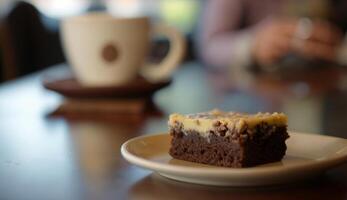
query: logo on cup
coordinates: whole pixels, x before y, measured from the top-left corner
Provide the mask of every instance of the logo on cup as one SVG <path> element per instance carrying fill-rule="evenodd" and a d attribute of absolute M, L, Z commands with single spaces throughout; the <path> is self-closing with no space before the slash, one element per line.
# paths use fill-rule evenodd
<path fill-rule="evenodd" d="M 104 60 L 111 63 L 112 62 L 113 62 L 117 59 L 118 55 L 118 51 L 115 45 L 111 43 L 107 43 L 109 44 L 106 44 L 103 48 L 101 53 Z"/>

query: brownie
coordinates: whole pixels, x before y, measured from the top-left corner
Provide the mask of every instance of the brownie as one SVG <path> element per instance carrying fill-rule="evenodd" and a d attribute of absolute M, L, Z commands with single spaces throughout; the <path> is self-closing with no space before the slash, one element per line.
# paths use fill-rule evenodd
<path fill-rule="evenodd" d="M 251 115 L 233 112 L 224 112 L 215 110 L 210 112 L 187 115 L 174 114 L 170 115 L 169 124 L 169 131 L 172 138 L 169 153 L 173 158 L 200 163 L 218 166 L 239 168 L 252 166 L 281 160 L 285 154 L 286 150 L 286 146 L 285 141 L 289 136 L 287 132 L 287 119 L 285 115 L 280 113 L 259 113 Z"/>

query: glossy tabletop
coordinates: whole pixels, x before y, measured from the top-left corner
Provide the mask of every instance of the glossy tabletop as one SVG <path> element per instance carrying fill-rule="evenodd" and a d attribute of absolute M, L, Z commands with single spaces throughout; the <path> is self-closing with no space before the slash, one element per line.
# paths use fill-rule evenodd
<path fill-rule="evenodd" d="M 157 109 L 148 111 L 143 114 L 122 115 L 112 114 L 84 115 L 80 114 L 61 116 L 51 115 L 64 98 L 42 87 L 42 77 L 46 74 L 55 74 L 65 66 L 56 66 L 46 71 L 37 73 L 5 84 L 0 86 L 0 199 L 133 199 L 243 199 L 347 199 L 347 163 L 338 167 L 319 177 L 303 182 L 277 186 L 240 188 L 204 186 L 178 182 L 164 178 L 159 175 L 127 163 L 120 155 L 120 147 L 122 143 L 133 137 L 146 134 L 153 134 L 167 131 L 167 116 L 173 112 L 188 113 L 204 111 L 215 108 L 245 112 L 276 111 L 285 112 L 289 119 L 289 129 L 304 132 L 331 135 L 347 138 L 347 94 L 345 78 L 326 72 L 322 73 L 317 84 L 309 85 L 301 80 L 289 83 L 281 80 L 261 80 L 238 84 L 226 80 L 230 77 L 222 73 L 208 72 L 199 63 L 185 63 L 175 75 L 171 85 L 157 92 L 153 98 L 154 104 Z"/>

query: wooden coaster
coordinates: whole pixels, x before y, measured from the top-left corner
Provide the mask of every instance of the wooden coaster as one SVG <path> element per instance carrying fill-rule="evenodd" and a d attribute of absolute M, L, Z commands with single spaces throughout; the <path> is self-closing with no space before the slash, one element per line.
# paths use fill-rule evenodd
<path fill-rule="evenodd" d="M 69 78 L 57 80 L 43 80 L 43 86 L 47 89 L 54 91 L 66 97 L 81 98 L 140 98 L 138 97 L 145 98 L 150 97 L 154 92 L 167 86 L 171 83 L 171 80 L 161 82 L 157 83 L 153 83 L 149 82 L 143 78 L 139 77 L 134 80 L 128 84 L 119 86 L 99 87 L 85 87 L 80 84 L 75 78 Z"/>

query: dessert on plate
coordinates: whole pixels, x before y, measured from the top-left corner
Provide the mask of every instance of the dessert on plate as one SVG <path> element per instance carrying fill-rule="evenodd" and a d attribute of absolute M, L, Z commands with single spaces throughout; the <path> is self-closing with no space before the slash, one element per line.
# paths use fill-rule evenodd
<path fill-rule="evenodd" d="M 200 163 L 218 166 L 239 168 L 242 167 L 248 167 L 271 162 L 280 161 L 285 154 L 287 148 L 285 142 L 289 136 L 287 132 L 287 117 L 282 113 L 267 113 L 247 114 L 235 112 L 225 112 L 217 110 L 213 110 L 209 112 L 185 115 L 177 114 L 170 115 L 168 124 L 171 137 L 172 135 L 171 146 L 169 152 L 173 158 Z"/>

